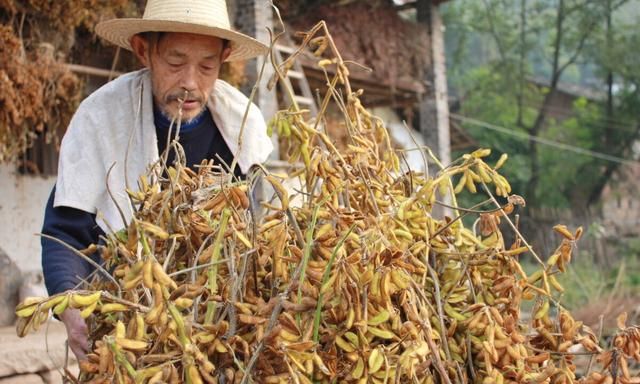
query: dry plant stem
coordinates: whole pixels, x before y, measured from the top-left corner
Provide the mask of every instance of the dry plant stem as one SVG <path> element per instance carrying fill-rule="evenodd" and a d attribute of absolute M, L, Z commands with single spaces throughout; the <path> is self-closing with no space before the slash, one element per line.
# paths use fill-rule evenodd
<path fill-rule="evenodd" d="M 599 321 L 598 338 L 598 342 L 601 340 L 604 326 L 604 315 L 600 314 L 602 315 L 599 315 Z M 587 377 L 589 376 L 592 369 L 592 367 L 594 359 L 594 355 L 591 355 L 590 357 L 585 376 Z"/>
<path fill-rule="evenodd" d="M 324 297 L 324 293 L 322 293 L 322 288 L 329 280 L 329 276 L 338 251 L 342 246 L 356 226 L 355 224 L 352 224 L 348 231 L 342 236 L 334 248 L 332 252 L 326 267 L 322 275 L 322 281 L 320 284 L 320 292 L 318 295 L 318 302 L 316 306 L 316 313 L 313 322 L 313 340 L 316 344 L 318 341 L 320 336 L 318 332 L 320 328 L 320 320 L 322 313 L 322 304 Z"/>
<path fill-rule="evenodd" d="M 286 288 L 285 291 L 277 295 L 277 301 L 271 313 L 271 316 L 267 327 L 264 333 L 265 335 L 269 335 L 278 321 L 278 318 L 283 308 L 283 302 L 288 298 L 293 286 L 298 280 L 303 268 L 302 262 L 300 263 L 292 276 L 289 284 Z M 251 380 L 250 375 L 253 368 L 261 352 L 264 347 L 265 337 L 258 344 L 256 348 L 253 352 L 252 356 L 244 372 L 244 375 L 240 384 L 247 384 Z"/>
<path fill-rule="evenodd" d="M 490 198 L 484 201 L 475 205 L 471 208 L 466 208 L 456 207 L 437 200 L 434 202 L 437 204 L 443 206 L 447 208 L 456 209 L 463 212 L 468 213 L 480 214 L 487 213 L 492 213 L 497 212 L 505 208 L 509 204 L 506 204 L 497 208 L 492 209 L 488 210 L 477 210 L 476 208 L 480 207 L 489 203 L 493 201 Z"/>
<path fill-rule="evenodd" d="M 252 173 L 250 179 L 250 183 L 251 187 L 250 189 L 251 193 L 249 201 L 250 202 L 249 209 L 251 220 L 251 238 L 252 248 L 256 250 L 257 228 L 257 218 L 255 202 L 254 197 L 255 190 L 254 189 L 257 184 L 255 181 L 259 176 L 260 169 L 253 166 Z M 254 293 L 257 298 L 259 295 L 258 270 L 258 266 L 257 253 L 252 258 L 252 264 L 254 283 Z"/>
<path fill-rule="evenodd" d="M 333 92 L 327 92 L 324 97 L 315 122 L 313 129 L 317 131 L 318 126 L 321 120 L 321 117 L 324 118 L 327 109 L 330 101 L 331 101 Z M 327 82 L 329 89 L 335 90 L 335 88 L 339 79 L 336 75 L 332 80 Z M 327 73 L 325 70 L 325 77 L 328 81 L 329 78 Z"/>
<path fill-rule="evenodd" d="M 45 330 L 45 347 L 47 355 L 47 356 L 52 364 L 52 367 L 55 367 L 56 371 L 64 378 L 64 374 L 63 370 L 58 367 L 58 363 L 56 363 L 51 353 L 49 345 L 49 329 L 51 322 L 52 321 L 47 321 L 46 327 Z M 66 368 L 67 364 L 68 354 L 68 348 L 65 348 L 65 355 L 63 368 Z"/>
<path fill-rule="evenodd" d="M 531 253 L 538 262 L 539 262 L 544 268 L 545 264 L 529 244 L 510 218 L 502 208 L 500 210 L 502 215 L 509 224 L 514 231 Z M 502 207 L 493 195 L 488 187 L 484 181 L 482 181 L 482 185 L 486 192 L 497 207 Z"/>
<path fill-rule="evenodd" d="M 289 284 L 286 288 L 285 291 L 278 295 L 277 301 L 272 312 L 268 325 L 264 333 L 265 335 L 269 335 L 278 321 L 278 318 L 283 308 L 283 302 L 288 298 L 293 286 L 299 279 L 304 267 L 302 262 L 300 263 L 294 272 Z M 258 344 L 244 372 L 241 384 L 246 384 L 250 380 L 251 372 L 261 352 L 264 347 L 265 337 Z M 290 208 L 288 206 L 286 211 L 296 234 L 299 238 L 300 244 L 300 248 L 304 250 L 305 244 L 300 229 Z M 267 170 L 264 167 L 260 166 L 265 175 L 269 174 Z M 282 202 L 282 196 L 278 194 L 278 195 Z"/>
<path fill-rule="evenodd" d="M 441 376 L 443 382 L 447 384 L 452 384 L 445 368 L 440 358 L 439 349 L 433 341 L 433 334 L 431 325 L 429 321 L 420 320 L 420 324 L 422 328 L 426 331 L 427 335 L 426 340 L 429 345 L 432 354 L 432 358 L 435 362 L 436 369 L 438 370 Z M 428 299 L 423 291 L 423 287 L 419 286 L 415 281 L 410 282 L 414 287 L 414 291 L 419 295 L 421 300 L 430 307 L 430 304 Z"/>
<path fill-rule="evenodd" d="M 439 350 L 437 346 L 433 340 L 433 335 L 431 326 L 429 322 L 421 321 L 421 325 L 426 331 L 427 335 L 426 340 L 431 350 L 432 355 L 436 368 L 440 374 L 442 381 L 447 384 L 452 384 L 445 367 L 441 359 L 439 354 Z"/>
<path fill-rule="evenodd" d="M 99 264 L 89 257 L 85 255 L 64 241 L 49 235 L 38 233 L 37 235 L 48 239 L 57 242 L 73 252 L 75 254 L 83 259 L 100 271 L 105 277 L 113 282 L 117 288 L 118 292 L 118 297 L 121 298 L 122 294 L 121 288 L 119 284 L 115 278 Z"/>
<path fill-rule="evenodd" d="M 177 238 L 173 236 L 172 240 L 172 244 L 166 256 L 163 264 L 163 268 L 165 271 L 167 270 L 174 253 L 176 248 Z"/>
<path fill-rule="evenodd" d="M 270 54 L 269 57 L 274 71 L 287 93 L 287 96 L 293 107 L 296 112 L 301 112 L 296 100 L 294 92 L 287 84 L 285 80 L 286 74 L 283 74 L 280 67 L 277 63 L 273 54 L 276 43 L 285 32 L 285 25 L 278 8 L 272 3 L 271 4 L 280 27 L 282 31 L 274 35 L 274 32 L 269 28 L 267 28 L 270 38 L 271 43 L 269 49 Z M 298 55 L 302 52 L 303 47 L 306 46 L 307 42 L 303 42 L 294 53 L 287 58 L 282 64 L 283 69 L 287 66 L 290 61 L 294 61 Z"/>
<path fill-rule="evenodd" d="M 232 280 L 232 287 L 230 297 L 230 299 L 227 303 L 226 307 L 228 314 L 229 328 L 225 336 L 227 340 L 231 337 L 236 333 L 237 323 L 237 318 L 236 309 L 234 303 L 236 303 L 238 299 L 239 283 L 237 282 L 241 281 L 241 277 L 238 274 L 235 267 L 235 262 L 234 258 L 229 256 L 228 247 L 225 247 L 225 256 L 227 256 L 229 272 L 230 277 Z M 235 244 L 230 244 L 231 249 L 235 249 Z"/>
<path fill-rule="evenodd" d="M 425 266 L 428 268 L 431 279 L 432 278 L 434 286 L 434 296 L 436 303 L 438 316 L 440 324 L 441 331 L 439 332 L 444 333 L 446 329 L 444 321 L 444 312 L 442 306 L 442 299 L 440 291 L 439 280 L 437 275 L 434 270 L 428 262 Z M 449 348 L 448 342 L 448 338 L 443 337 L 442 344 L 444 348 L 448 361 L 452 361 L 451 354 Z"/>
<path fill-rule="evenodd" d="M 300 46 L 283 64 L 284 67 L 288 62 L 296 59 L 296 58 L 308 44 L 312 37 L 322 28 L 325 33 L 325 37 L 329 43 L 337 62 L 337 71 L 341 71 L 341 66 L 345 65 L 326 27 L 325 23 L 321 21 L 312 28 L 306 35 Z M 313 128 L 309 127 L 306 130 L 313 134 L 318 134 L 324 144 L 333 154 L 337 156 L 342 165 L 346 163 L 339 152 L 327 137 L 322 133 L 317 131 L 317 123 L 323 115 L 319 114 L 316 120 L 316 124 Z M 300 109 L 295 100 L 293 91 L 284 79 L 285 75 L 281 72 L 279 66 L 274 62 L 273 53 L 271 58 L 274 69 L 278 77 L 281 81 L 292 103 L 295 112 L 300 112 Z M 339 77 L 337 72 L 333 81 L 328 81 L 330 91 L 325 98 L 323 105 L 323 113 L 326 112 L 326 104 L 328 104 L 330 98 L 329 95 L 335 95 L 335 86 Z M 347 90 L 348 98 L 352 99 L 351 88 L 347 77 L 343 75 L 345 89 Z M 275 36 L 271 45 L 272 52 L 276 40 L 284 33 L 282 32 Z M 282 26 L 283 24 L 282 20 L 278 11 L 275 11 Z M 357 109 L 353 108 L 354 112 L 359 122 L 359 117 Z M 271 30 L 268 32 L 273 36 Z M 345 116 L 349 115 L 345 111 Z"/>
<path fill-rule="evenodd" d="M 297 244 L 299 248 L 304 249 L 305 242 L 304 237 L 295 217 L 289 206 L 285 211 L 290 222 L 293 227 L 296 237 Z M 262 171 L 265 175 L 270 175 L 270 173 L 263 165 L 257 165 Z M 282 203 L 284 198 L 280 192 L 276 188 L 275 191 L 276 194 Z"/>
<path fill-rule="evenodd" d="M 327 85 L 329 88 L 329 92 L 327 92 L 322 100 L 322 104 L 318 113 L 313 129 L 314 131 L 318 131 L 318 124 L 320 124 L 320 120 L 324 118 L 334 93 L 336 93 L 336 85 L 338 84 L 339 78 L 338 76 L 334 76 L 332 80 L 329 80 L 329 75 L 326 69 L 322 67 L 323 73 L 324 71 L 324 76 L 327 81 Z M 326 128 L 325 131 L 326 134 Z"/>
<path fill-rule="evenodd" d="M 466 274 L 471 293 L 473 297 L 474 301 L 474 302 L 478 302 L 477 295 L 475 291 L 475 289 L 473 285 L 471 276 L 467 265 L 465 264 L 464 263 L 466 270 Z"/>
<path fill-rule="evenodd" d="M 380 214 L 381 216 L 380 211 L 375 196 L 370 186 L 370 181 L 365 175 L 365 174 L 360 165 L 357 166 L 359 167 L 357 167 L 363 182 L 369 193 L 370 201 L 372 202 L 372 206 L 374 207 L 376 214 L 379 218 Z"/>
<path fill-rule="evenodd" d="M 191 272 L 206 268 L 214 265 L 218 265 L 226 263 L 230 261 L 231 260 L 226 258 L 214 262 L 210 262 L 205 264 L 198 265 L 180 270 L 172 273 L 168 274 L 168 276 L 172 277 Z M 255 250 L 251 251 L 244 254 L 249 254 L 255 252 Z"/>
<path fill-rule="evenodd" d="M 188 91 L 185 91 L 185 96 L 178 99 L 179 103 L 178 108 L 178 117 L 172 118 L 169 128 L 168 132 L 166 145 L 165 150 L 161 156 L 162 169 L 168 169 L 167 161 L 169 152 L 173 146 L 172 143 L 178 143 L 181 126 L 181 119 L 183 111 L 183 104 L 186 99 L 188 95 Z M 172 139 L 172 136 L 174 124 L 176 124 L 176 131 L 175 140 Z M 170 184 L 173 193 L 173 183 Z"/>
<path fill-rule="evenodd" d="M 454 187 L 450 177 L 448 177 L 448 184 L 452 201 L 452 205 L 456 207 L 458 206 L 456 194 L 454 192 Z M 436 165 L 442 170 L 446 169 L 445 168 L 444 166 L 435 155 L 429 147 L 425 147 L 425 148 Z M 456 216 L 460 216 L 460 214 L 457 208 L 456 209 L 455 207 L 454 212 Z"/>
<path fill-rule="evenodd" d="M 491 211 L 476 211 L 475 209 L 480 207 L 486 204 L 490 200 L 479 203 L 469 209 L 460 209 L 450 205 L 442 204 L 447 207 L 452 209 L 456 209 L 464 212 L 463 214 L 456 216 L 453 220 L 449 221 L 446 225 L 441 228 L 435 233 L 431 235 L 432 238 L 438 236 L 457 221 L 460 220 L 468 214 L 471 213 L 483 213 L 494 212 L 502 209 L 503 207 L 501 206 L 495 210 Z"/>
<path fill-rule="evenodd" d="M 167 196 L 163 201 L 162 206 L 159 208 L 159 212 L 164 212 L 167 208 L 168 210 L 169 203 L 171 200 L 169 196 Z M 155 224 L 162 227 L 162 224 L 161 220 L 163 219 L 163 215 L 159 214 L 157 219 L 158 219 Z M 165 271 L 168 266 L 168 263 L 166 260 L 163 267 Z M 169 255 L 168 254 L 165 260 L 169 259 Z M 172 253 L 171 249 L 169 253 Z M 175 239 L 174 237 L 174 241 L 175 243 Z"/>
<path fill-rule="evenodd" d="M 263 77 L 265 68 L 266 66 L 267 60 L 263 60 L 258 76 L 252 88 L 242 120 L 238 137 L 238 150 L 234 155 L 232 163 L 229 167 L 232 175 L 235 173 L 235 168 L 237 165 L 237 160 L 243 145 L 243 134 L 245 129 L 248 116 L 250 109 L 258 89 L 260 83 Z M 271 44 L 271 50 L 273 47 L 274 43 Z"/>
<path fill-rule="evenodd" d="M 623 276 L 626 269 L 626 263 L 624 259 L 622 259 L 616 278 L 614 285 L 609 295 L 609 299 L 603 313 L 608 313 L 610 310 L 612 302 L 613 304 L 613 299 L 616 295 L 620 287 Z"/>
<path fill-rule="evenodd" d="M 469 370 L 470 375 L 473 383 L 476 379 L 476 373 L 473 364 L 473 358 L 472 353 L 467 353 L 467 367 Z M 468 330 L 467 332 L 467 351 L 472 351 L 472 347 L 471 340 Z M 475 292 L 474 294 L 474 301 L 475 299 Z M 471 281 L 470 278 L 469 281 Z"/>
<path fill-rule="evenodd" d="M 255 253 L 251 252 L 256 248 L 246 252 L 241 256 L 242 264 L 239 278 L 237 286 L 237 293 L 239 296 L 241 301 L 244 301 L 245 291 L 246 288 L 244 284 L 239 283 L 245 281 L 245 276 L 246 276 L 249 263 L 249 256 Z"/>
<path fill-rule="evenodd" d="M 455 363 L 456 371 L 456 375 L 457 383 L 462 384 L 466 384 L 464 378 L 461 367 L 459 362 L 454 360 L 453 363 L 454 365 Z"/>
<path fill-rule="evenodd" d="M 108 82 L 112 80 L 114 75 L 115 75 L 115 69 L 119 60 L 120 52 L 121 48 L 118 46 L 116 49 L 116 50 L 112 63 L 109 73 Z"/>
<path fill-rule="evenodd" d="M 345 118 L 345 122 L 349 136 L 352 140 L 351 131 L 354 130 L 353 122 L 347 117 L 351 115 L 350 114 L 347 107 L 344 102 L 338 90 L 334 87 L 330 87 L 328 91 L 331 95 Z M 341 153 L 336 148 L 324 133 L 318 132 L 318 136 L 322 139 L 322 141 L 332 154 L 336 156 L 338 161 L 340 165 L 347 164 L 343 157 Z M 334 84 L 331 80 L 330 84 Z M 337 75 L 334 79 L 337 79 Z"/>
<path fill-rule="evenodd" d="M 591 357 L 595 356 L 599 354 L 598 352 L 562 352 L 550 350 L 545 350 L 537 348 L 531 346 L 527 346 L 527 348 L 533 351 L 540 353 L 548 353 L 552 355 L 563 356 L 591 356 Z"/>
<path fill-rule="evenodd" d="M 230 211 L 227 209 L 222 210 L 222 215 L 217 235 L 213 245 L 213 253 L 211 258 L 212 262 L 218 261 L 221 249 L 224 245 L 224 233 L 225 233 L 230 215 Z M 213 264 L 208 271 L 208 286 L 210 295 L 215 295 L 218 289 L 217 282 L 217 264 Z M 212 323 L 215 310 L 215 303 L 209 302 L 207 305 L 207 309 L 204 324 L 210 324 Z"/>
<path fill-rule="evenodd" d="M 150 308 L 146 306 L 113 296 L 103 291 L 102 294 L 105 298 L 107 300 L 111 302 L 116 303 L 123 304 L 132 308 L 134 308 L 141 312 L 149 312 Z M 92 292 L 87 290 L 87 294 L 91 294 Z"/>
<path fill-rule="evenodd" d="M 419 144 L 411 129 L 408 126 L 404 120 L 403 122 L 403 126 L 409 135 L 417 150 L 418 150 L 423 161 L 424 168 L 425 172 L 425 174 L 429 175 L 429 170 L 428 161 L 425 155 L 424 156 L 424 151 L 421 149 Z"/>
<path fill-rule="evenodd" d="M 99 269 L 95 269 L 85 278 L 84 279 L 78 276 L 76 276 L 80 281 L 76 284 L 72 290 L 79 290 L 79 288 L 84 285 L 82 284 L 86 284 L 88 285 L 90 280 L 97 274 L 101 271 Z"/>
<path fill-rule="evenodd" d="M 105 184 L 108 194 L 116 208 L 121 218 L 124 227 L 126 227 L 128 223 L 124 214 L 124 213 L 121 208 L 118 204 L 111 190 L 109 184 L 108 180 L 109 182 L 110 175 L 116 163 L 114 162 L 109 168 L 109 169 L 106 176 Z"/>
<path fill-rule="evenodd" d="M 361 294 L 362 317 L 362 321 L 363 325 L 361 329 L 362 329 L 363 334 L 366 334 L 368 325 L 368 291 L 368 286 L 365 286 Z"/>
<path fill-rule="evenodd" d="M 319 204 L 317 204 L 313 212 L 310 225 L 309 226 L 306 233 L 305 245 L 303 255 L 303 259 L 301 263 L 302 267 L 298 284 L 298 303 L 300 303 L 302 298 L 302 291 L 304 283 L 308 261 L 311 255 L 312 246 L 314 245 L 313 235 L 317 221 L 317 217 L 319 209 L 326 201 L 330 197 L 327 197 L 324 201 Z"/>
<path fill-rule="evenodd" d="M 618 356 L 620 349 L 616 348 L 612 350 L 612 358 L 610 370 L 611 374 L 613 378 L 613 384 L 617 384 L 618 376 L 619 376 L 618 369 Z"/>
<path fill-rule="evenodd" d="M 197 252 L 194 254 L 191 265 L 188 269 L 176 272 L 177 273 L 183 272 L 190 271 L 192 272 L 190 278 L 193 285 L 196 280 L 196 271 L 204 266 L 198 265 L 198 261 L 201 254 L 206 248 L 206 246 L 211 240 L 216 235 L 214 231 L 205 238 Z"/>
<path fill-rule="evenodd" d="M 229 276 L 228 280 L 231 281 L 231 290 L 229 299 L 225 301 L 221 315 L 218 317 L 221 319 L 226 317 L 229 322 L 229 330 L 233 330 L 231 333 L 235 333 L 237 324 L 236 323 L 236 309 L 232 304 L 238 302 L 237 293 L 235 290 L 237 278 L 237 273 L 235 264 L 236 260 L 234 255 L 229 255 L 229 249 L 233 249 L 235 245 L 232 241 L 229 243 L 225 244 L 223 251 L 227 262 L 227 268 L 229 268 Z M 223 338 L 228 339 L 227 335 L 231 332 L 228 331 Z"/>
<path fill-rule="evenodd" d="M 113 354 L 114 354 L 116 362 L 123 366 L 127 371 L 128 374 L 132 377 L 136 377 L 136 371 L 131 364 L 123 354 L 121 350 L 116 346 L 115 341 L 111 336 L 110 338 L 106 340 L 106 343 Z"/>

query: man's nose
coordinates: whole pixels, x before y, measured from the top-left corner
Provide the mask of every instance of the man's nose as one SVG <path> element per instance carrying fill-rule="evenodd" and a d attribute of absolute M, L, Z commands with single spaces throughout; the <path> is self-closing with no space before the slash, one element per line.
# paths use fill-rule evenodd
<path fill-rule="evenodd" d="M 197 68 L 194 66 L 188 66 L 185 70 L 182 77 L 181 82 L 181 86 L 185 89 L 189 91 L 194 91 L 197 87 Z"/>

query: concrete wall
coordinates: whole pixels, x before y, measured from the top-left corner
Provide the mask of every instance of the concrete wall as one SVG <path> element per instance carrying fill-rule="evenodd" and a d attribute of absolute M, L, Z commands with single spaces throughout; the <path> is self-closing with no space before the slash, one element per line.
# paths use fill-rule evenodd
<path fill-rule="evenodd" d="M 42 224 L 45 205 L 52 187 L 55 183 L 55 178 L 51 177 L 46 178 L 35 176 L 27 176 L 16 174 L 14 166 L 0 165 L 0 226 L 0 246 L 10 258 L 24 272 L 41 270 L 40 239 L 33 234 L 40 232 Z"/>
<path fill-rule="evenodd" d="M 431 48 L 430 55 L 425 61 L 427 65 L 422 79 L 424 83 L 430 85 L 430 89 L 419 104 L 419 112 L 420 130 L 426 143 L 444 165 L 448 165 L 451 161 L 448 95 L 446 76 L 445 51 L 443 32 L 444 27 L 438 7 L 439 1 L 433 0 L 416 0 L 417 22 L 427 28 L 431 42 Z"/>
<path fill-rule="evenodd" d="M 270 46 L 270 36 L 266 28 L 274 28 L 273 9 L 268 0 L 228 0 L 228 9 L 236 29 L 256 39 L 266 45 Z M 261 110 L 267 122 L 274 117 L 278 109 L 275 89 L 269 90 L 268 83 L 275 72 L 269 62 L 263 69 L 264 57 L 258 57 L 247 62 L 245 71 L 246 83 L 241 89 L 248 97 L 251 93 L 254 85 L 258 85 L 253 101 Z M 278 141 L 275 135 L 271 137 L 274 150 L 271 154 L 270 159 L 275 160 L 279 159 Z M 259 73 L 263 71 L 261 78 L 258 83 Z"/>

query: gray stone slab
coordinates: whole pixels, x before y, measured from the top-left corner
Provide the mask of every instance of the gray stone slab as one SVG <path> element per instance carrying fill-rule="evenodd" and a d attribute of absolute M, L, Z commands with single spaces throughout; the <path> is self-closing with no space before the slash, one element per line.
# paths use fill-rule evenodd
<path fill-rule="evenodd" d="M 42 377 L 36 374 L 26 374 L 24 375 L 17 375 L 10 377 L 0 378 L 0 384 L 45 384 L 45 383 Z"/>
<path fill-rule="evenodd" d="M 37 333 L 30 334 L 23 338 L 19 338 L 16 334 L 14 327 L 8 327 L 0 328 L 0 369 L 0 377 L 5 377 L 14 375 L 50 371 L 64 365 L 65 351 L 66 331 L 64 325 L 58 321 L 52 320 L 49 324 L 48 331 L 45 323 Z M 73 355 L 70 351 L 69 355 L 70 359 Z M 47 351 L 47 342 L 49 348 Z"/>

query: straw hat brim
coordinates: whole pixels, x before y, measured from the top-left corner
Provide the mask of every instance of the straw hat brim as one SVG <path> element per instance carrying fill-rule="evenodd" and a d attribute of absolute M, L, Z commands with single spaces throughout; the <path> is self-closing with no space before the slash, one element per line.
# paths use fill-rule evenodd
<path fill-rule="evenodd" d="M 176 32 L 206 35 L 225 39 L 231 41 L 231 53 L 226 61 L 232 61 L 245 60 L 264 55 L 268 52 L 268 47 L 250 36 L 228 29 L 205 25 L 165 20 L 150 20 L 130 18 L 114 19 L 102 22 L 97 25 L 95 31 L 99 36 L 112 43 L 128 50 L 132 50 L 130 40 L 135 34 L 147 32 Z"/>

